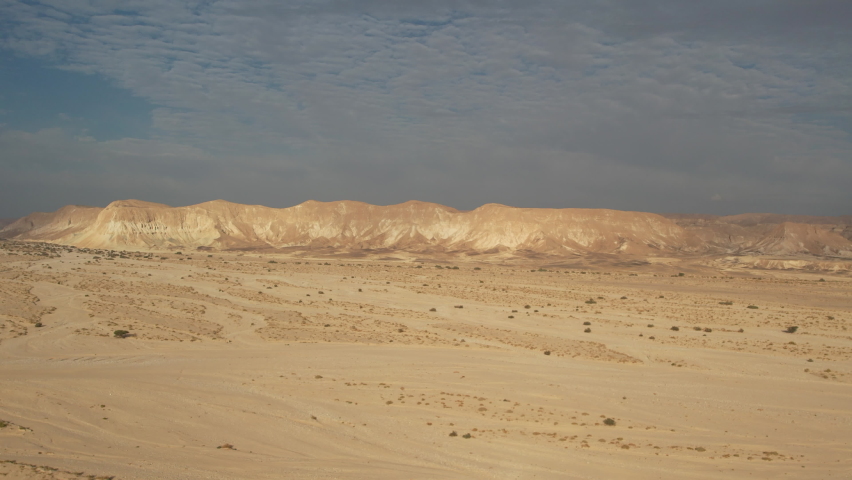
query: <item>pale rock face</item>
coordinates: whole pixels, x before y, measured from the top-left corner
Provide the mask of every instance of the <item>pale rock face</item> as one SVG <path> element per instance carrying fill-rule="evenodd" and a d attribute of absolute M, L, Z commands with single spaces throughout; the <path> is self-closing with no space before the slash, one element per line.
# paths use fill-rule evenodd
<path fill-rule="evenodd" d="M 801 254 L 852 256 L 852 243 L 837 232 L 838 224 L 758 223 L 767 216 L 667 218 L 658 214 L 597 209 L 538 209 L 489 204 L 467 212 L 436 204 L 412 201 L 397 205 L 379 206 L 353 201 L 324 202 L 310 201 L 293 207 L 277 209 L 262 206 L 237 204 L 219 200 L 181 208 L 135 200 L 115 201 L 105 208 L 68 206 L 52 213 L 35 213 L 6 226 L 0 233 L 5 238 L 59 243 L 91 248 L 140 249 L 194 248 L 235 249 L 301 247 L 330 247 L 346 249 L 396 249 L 414 252 L 435 251 L 489 253 L 501 252 L 564 255 L 596 253 L 617 254 L 703 254 L 710 253 Z"/>

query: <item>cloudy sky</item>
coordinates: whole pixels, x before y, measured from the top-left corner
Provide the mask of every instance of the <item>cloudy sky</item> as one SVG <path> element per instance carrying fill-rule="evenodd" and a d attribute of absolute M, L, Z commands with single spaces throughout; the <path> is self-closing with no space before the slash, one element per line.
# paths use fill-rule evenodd
<path fill-rule="evenodd" d="M 711 2 L 663 0 L 489 1 L 367 0 L 0 0 L 0 217 L 16 217 L 69 204 L 100 205 L 129 197 L 181 206 L 216 199 L 283 207 L 309 200 L 356 200 L 387 205 L 417 198 L 468 210 L 489 202 L 528 207 L 594 207 L 661 212 L 852 214 L 852 2 L 845 0 L 715 0 Z"/>

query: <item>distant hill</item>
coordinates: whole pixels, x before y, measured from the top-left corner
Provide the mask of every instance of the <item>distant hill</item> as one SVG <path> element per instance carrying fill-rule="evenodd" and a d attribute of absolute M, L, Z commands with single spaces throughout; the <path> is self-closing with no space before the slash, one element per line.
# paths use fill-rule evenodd
<path fill-rule="evenodd" d="M 310 200 L 297 206 L 279 209 L 253 205 L 244 205 L 218 200 L 180 208 L 135 200 L 121 200 L 104 207 L 67 206 L 51 213 L 33 213 L 8 225 L 0 231 L 2 238 L 70 244 L 80 247 L 120 249 L 205 249 L 330 248 L 348 250 L 391 249 L 414 252 L 527 255 L 644 254 L 687 255 L 722 254 L 814 255 L 852 257 L 851 224 L 848 217 L 794 217 L 764 214 L 748 214 L 723 217 L 700 215 L 668 215 L 600 209 L 562 209 L 518 208 L 490 203 L 468 212 L 437 204 L 411 201 L 396 205 L 379 206 L 353 201 L 319 202 Z"/>
<path fill-rule="evenodd" d="M 16 221 L 18 219 L 8 218 L 0 218 L 0 229 Z"/>

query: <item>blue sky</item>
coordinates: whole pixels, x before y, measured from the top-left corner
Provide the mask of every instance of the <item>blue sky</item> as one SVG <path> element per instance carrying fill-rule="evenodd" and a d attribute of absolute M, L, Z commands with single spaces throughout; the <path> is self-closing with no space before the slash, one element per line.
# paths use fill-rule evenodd
<path fill-rule="evenodd" d="M 71 204 L 101 205 L 128 197 L 183 206 L 216 198 L 283 208 L 307 200 L 350 199 L 385 205 L 418 198 L 467 210 L 489 202 L 532 207 L 595 207 L 662 212 L 737 213 L 754 211 L 834 215 L 852 213 L 852 3 L 843 1 L 612 1 L 311 1 L 116 1 L 98 0 L 25 1 L 0 0 L 0 217 L 14 217 Z"/>

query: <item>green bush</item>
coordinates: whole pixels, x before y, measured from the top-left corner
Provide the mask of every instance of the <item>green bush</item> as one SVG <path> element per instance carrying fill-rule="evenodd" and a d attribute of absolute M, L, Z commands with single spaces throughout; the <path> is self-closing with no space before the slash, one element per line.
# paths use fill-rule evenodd
<path fill-rule="evenodd" d="M 125 330 L 115 330 L 114 333 L 114 337 L 117 338 L 123 338 L 127 337 L 130 333 L 129 331 Z"/>
<path fill-rule="evenodd" d="M 798 326 L 788 326 L 786 330 L 784 331 L 787 333 L 794 333 L 798 330 Z"/>
<path fill-rule="evenodd" d="M 608 426 L 615 426 L 616 424 L 616 422 L 611 418 L 606 418 L 603 423 Z"/>

